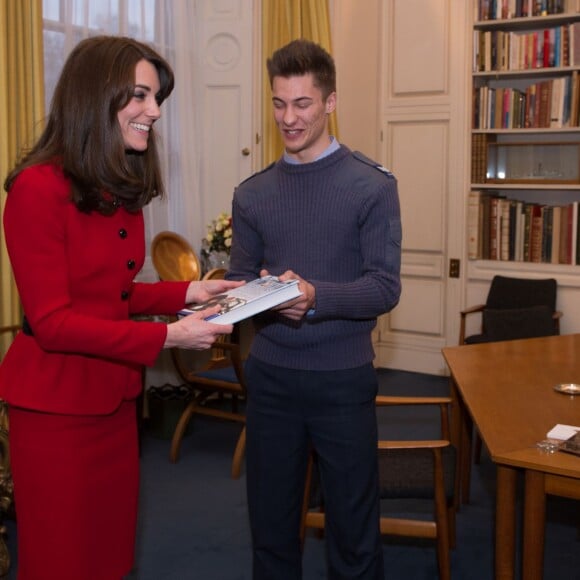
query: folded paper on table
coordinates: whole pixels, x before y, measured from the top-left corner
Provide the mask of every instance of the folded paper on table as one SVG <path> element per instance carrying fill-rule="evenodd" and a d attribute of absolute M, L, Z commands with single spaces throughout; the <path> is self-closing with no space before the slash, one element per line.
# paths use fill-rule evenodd
<path fill-rule="evenodd" d="M 177 316 L 181 317 L 210 308 L 217 305 L 221 305 L 221 311 L 206 318 L 207 321 L 218 324 L 232 324 L 255 315 L 298 297 L 302 295 L 298 287 L 298 280 L 291 280 L 282 282 L 275 276 L 264 276 L 227 292 L 215 296 L 203 303 L 191 305 L 179 311 Z"/>
<path fill-rule="evenodd" d="M 580 427 L 560 424 L 556 424 L 547 434 L 547 438 L 562 440 L 566 440 L 573 436 L 580 431 Z"/>

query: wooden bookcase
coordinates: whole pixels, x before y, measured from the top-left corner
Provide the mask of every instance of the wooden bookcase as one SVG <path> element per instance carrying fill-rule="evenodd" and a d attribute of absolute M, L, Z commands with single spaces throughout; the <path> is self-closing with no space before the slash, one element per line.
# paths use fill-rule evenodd
<path fill-rule="evenodd" d="M 539 272 L 546 264 L 572 271 L 580 262 L 579 210 L 580 192 L 580 16 L 576 0 L 517 0 L 474 0 L 471 131 L 471 184 L 467 207 L 468 255 L 470 262 L 494 260 L 514 263 L 510 267 L 517 268 L 523 263 L 533 264 Z"/>

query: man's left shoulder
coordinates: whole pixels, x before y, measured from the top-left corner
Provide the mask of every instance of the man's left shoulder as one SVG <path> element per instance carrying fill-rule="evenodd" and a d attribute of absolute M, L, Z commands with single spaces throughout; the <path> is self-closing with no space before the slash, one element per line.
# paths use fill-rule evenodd
<path fill-rule="evenodd" d="M 352 156 L 355 160 L 380 172 L 384 175 L 391 179 L 395 179 L 393 173 L 379 163 L 371 159 L 359 151 L 353 151 Z"/>

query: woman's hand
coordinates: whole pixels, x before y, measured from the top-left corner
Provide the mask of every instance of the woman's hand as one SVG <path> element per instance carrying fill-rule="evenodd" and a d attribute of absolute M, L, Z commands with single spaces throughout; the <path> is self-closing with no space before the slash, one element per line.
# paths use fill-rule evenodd
<path fill-rule="evenodd" d="M 244 281 L 231 281 L 219 279 L 215 280 L 195 281 L 190 283 L 186 295 L 186 302 L 187 304 L 204 302 L 214 296 L 228 291 L 244 284 Z"/>
<path fill-rule="evenodd" d="M 220 311 L 220 306 L 218 305 L 187 316 L 167 325 L 167 336 L 164 344 L 164 348 L 169 348 L 178 347 L 183 349 L 204 350 L 210 348 L 220 335 L 231 334 L 233 330 L 233 325 L 221 325 L 205 321 L 204 319 Z"/>

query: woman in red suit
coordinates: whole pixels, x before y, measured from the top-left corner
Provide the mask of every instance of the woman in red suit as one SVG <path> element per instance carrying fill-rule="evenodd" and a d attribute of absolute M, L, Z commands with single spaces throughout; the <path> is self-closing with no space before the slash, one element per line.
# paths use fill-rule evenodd
<path fill-rule="evenodd" d="M 138 470 L 136 399 L 141 389 L 142 365 L 152 365 L 163 348 L 207 349 L 220 334 L 232 332 L 232 325 L 217 325 L 203 321 L 208 312 L 192 315 L 171 324 L 130 320 L 132 315 L 174 313 L 187 303 L 204 301 L 239 284 L 227 281 L 138 283 L 133 280 L 143 265 L 145 252 L 143 208 L 153 198 L 164 194 L 153 127 L 160 114 L 160 106 L 173 90 L 174 78 L 169 64 L 151 48 L 132 39 L 120 37 L 96 37 L 80 42 L 68 57 L 55 91 L 46 128 L 37 143 L 6 178 L 7 201 L 3 218 L 7 247 L 25 315 L 22 332 L 17 336 L 0 367 L 0 397 L 9 403 L 10 445 L 17 517 L 18 580 L 119 580 L 132 569 L 137 514 Z"/>

